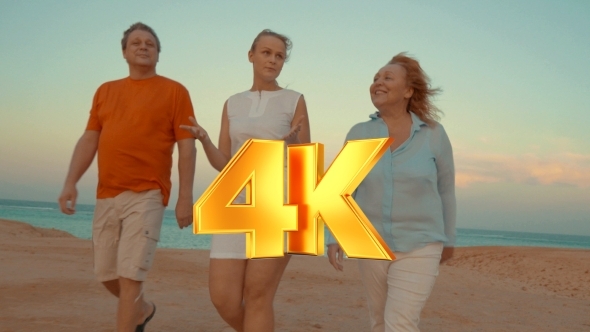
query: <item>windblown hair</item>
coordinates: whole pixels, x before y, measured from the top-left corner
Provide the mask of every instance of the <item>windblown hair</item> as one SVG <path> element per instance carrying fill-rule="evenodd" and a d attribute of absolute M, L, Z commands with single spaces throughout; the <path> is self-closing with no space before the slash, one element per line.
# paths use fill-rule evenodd
<path fill-rule="evenodd" d="M 292 48 L 292 43 L 290 39 L 286 36 L 282 34 L 277 33 L 269 29 L 265 29 L 258 34 L 254 40 L 251 47 L 250 52 L 254 52 L 256 45 L 261 37 L 267 36 L 271 36 L 279 39 L 284 43 L 285 47 L 286 54 L 285 55 L 285 61 L 287 61 L 289 57 L 291 48 Z"/>
<path fill-rule="evenodd" d="M 128 38 L 131 33 L 136 30 L 140 30 L 148 32 L 153 35 L 156 41 L 156 44 L 158 53 L 160 53 L 161 49 L 161 45 L 158 37 L 153 29 L 147 25 L 140 22 L 138 22 L 133 24 L 123 33 L 123 37 L 121 41 L 122 49 L 125 50 L 127 45 Z"/>
<path fill-rule="evenodd" d="M 430 79 L 422 69 L 418 61 L 415 59 L 406 55 L 405 51 L 394 56 L 387 64 L 396 64 L 405 68 L 406 72 L 406 81 L 409 87 L 413 88 L 413 94 L 409 101 L 407 108 L 407 112 L 412 111 L 423 121 L 429 125 L 434 125 L 435 121 L 440 120 L 440 114 L 444 113 L 434 105 L 431 99 L 437 94 L 443 91 L 439 88 L 432 88 L 430 84 Z"/>

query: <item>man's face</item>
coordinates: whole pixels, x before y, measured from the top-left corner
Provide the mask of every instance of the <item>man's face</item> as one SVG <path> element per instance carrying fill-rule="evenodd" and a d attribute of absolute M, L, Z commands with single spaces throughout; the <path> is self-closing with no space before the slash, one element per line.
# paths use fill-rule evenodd
<path fill-rule="evenodd" d="M 141 30 L 135 30 L 130 33 L 127 41 L 126 48 L 123 52 L 123 56 L 130 66 L 148 67 L 155 68 L 159 58 L 156 41 L 155 37 L 149 32 Z"/>

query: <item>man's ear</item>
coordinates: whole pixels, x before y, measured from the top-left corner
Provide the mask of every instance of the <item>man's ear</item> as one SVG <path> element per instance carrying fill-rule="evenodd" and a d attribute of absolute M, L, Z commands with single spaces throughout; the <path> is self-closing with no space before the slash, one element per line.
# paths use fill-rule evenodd
<path fill-rule="evenodd" d="M 253 63 L 252 56 L 253 58 L 253 53 L 250 49 L 248 52 L 248 59 L 250 63 Z"/>

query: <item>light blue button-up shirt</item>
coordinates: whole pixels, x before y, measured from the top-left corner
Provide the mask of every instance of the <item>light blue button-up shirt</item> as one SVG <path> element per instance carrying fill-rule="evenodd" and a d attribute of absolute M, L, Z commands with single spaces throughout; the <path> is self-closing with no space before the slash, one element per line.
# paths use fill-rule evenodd
<path fill-rule="evenodd" d="M 433 127 L 428 125 L 411 111 L 412 125 L 410 137 L 392 153 L 389 148 L 355 191 L 353 197 L 359 206 L 393 252 L 408 252 L 435 242 L 442 242 L 447 246 L 454 246 L 455 239 L 456 206 L 454 165 L 451 145 L 443 126 L 437 123 Z M 371 120 L 353 126 L 345 139 L 348 140 L 389 137 L 387 124 L 376 113 L 370 116 Z M 327 244 L 335 243 L 333 236 L 329 233 Z"/>

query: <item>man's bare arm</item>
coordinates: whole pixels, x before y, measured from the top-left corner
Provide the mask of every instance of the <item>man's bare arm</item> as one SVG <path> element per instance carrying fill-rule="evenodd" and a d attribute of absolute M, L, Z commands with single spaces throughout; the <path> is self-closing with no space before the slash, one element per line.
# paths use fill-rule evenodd
<path fill-rule="evenodd" d="M 71 214 L 75 213 L 75 208 L 77 196 L 78 195 L 76 187 L 77 183 L 92 163 L 97 151 L 100 133 L 99 131 L 87 130 L 84 133 L 76 144 L 62 192 L 59 197 L 58 201 L 62 212 L 66 214 Z"/>
<path fill-rule="evenodd" d="M 179 154 L 178 164 L 179 178 L 179 195 L 175 211 L 178 224 L 181 229 L 188 226 L 193 222 L 192 210 L 194 202 L 192 193 L 193 189 L 194 178 L 196 158 L 196 150 L 193 137 L 188 139 L 184 139 L 177 142 Z"/>

